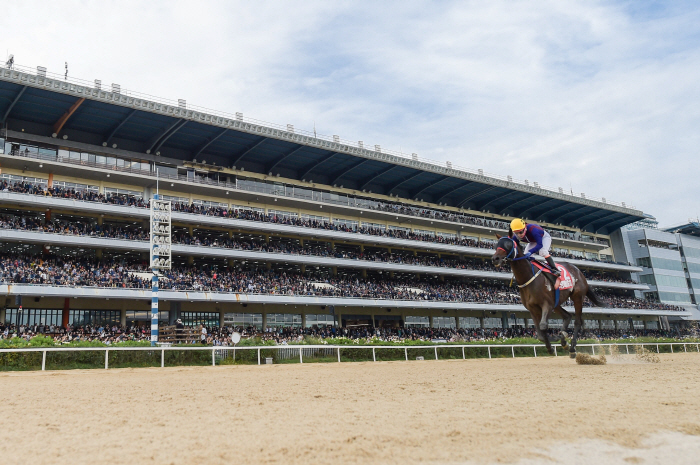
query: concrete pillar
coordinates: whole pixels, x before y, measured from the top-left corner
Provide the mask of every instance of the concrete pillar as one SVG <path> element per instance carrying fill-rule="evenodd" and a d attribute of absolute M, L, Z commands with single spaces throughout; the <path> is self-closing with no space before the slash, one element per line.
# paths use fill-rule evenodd
<path fill-rule="evenodd" d="M 265 265 L 267 270 L 271 270 L 272 266 L 271 262 L 266 262 L 266 264 Z"/>
<path fill-rule="evenodd" d="M 188 228 L 189 236 L 191 237 L 193 236 L 193 232 L 194 228 L 193 226 L 188 226 Z"/>
<path fill-rule="evenodd" d="M 194 261 L 194 257 L 192 256 L 188 256 L 187 259 L 187 264 L 191 266 L 192 264 L 193 266 Z"/>
<path fill-rule="evenodd" d="M 394 271 L 390 271 L 389 274 L 390 279 L 393 279 L 394 277 Z"/>
<path fill-rule="evenodd" d="M 178 301 L 173 301 L 175 302 L 170 302 L 169 311 L 169 325 L 175 325 L 177 318 L 178 320 L 181 316 L 181 305 L 182 303 Z"/>
<path fill-rule="evenodd" d="M 51 217 L 52 213 L 51 209 L 47 209 L 45 213 L 45 223 L 49 223 L 51 221 Z"/>
<path fill-rule="evenodd" d="M 152 197 L 152 189 L 149 187 L 144 187 L 144 191 L 143 196 L 144 194 L 144 199 L 151 199 Z M 153 193 L 155 193 L 154 191 Z"/>
<path fill-rule="evenodd" d="M 299 243 L 300 247 L 304 247 L 304 239 L 299 239 Z"/>
<path fill-rule="evenodd" d="M 262 322 L 263 332 L 265 332 L 267 328 L 267 313 L 263 312 L 262 315 Z"/>
<path fill-rule="evenodd" d="M 49 173 L 48 177 L 48 181 L 47 186 L 49 188 L 53 187 L 53 177 L 54 177 L 53 173 Z"/>
<path fill-rule="evenodd" d="M 432 328 L 434 327 L 434 318 L 431 314 L 431 316 L 429 316 L 429 327 Z"/>
<path fill-rule="evenodd" d="M 126 326 L 126 309 L 127 301 L 123 300 L 121 301 L 120 314 L 120 326 Z"/>
<path fill-rule="evenodd" d="M 457 315 L 455 315 L 455 328 L 457 329 L 461 329 L 460 321 L 460 317 Z"/>
<path fill-rule="evenodd" d="M 509 328 L 508 313 L 509 312 L 503 311 L 501 317 L 502 315 L 502 329 L 504 329 L 504 330 Z"/>
<path fill-rule="evenodd" d="M 342 327 L 342 315 L 336 308 L 336 317 L 338 329 Z"/>
<path fill-rule="evenodd" d="M 648 328 L 648 322 L 647 320 L 643 320 L 643 326 L 644 330 L 647 330 Z M 0 321 L 2 321 L 2 318 L 0 318 Z"/>
<path fill-rule="evenodd" d="M 0 308 L 0 324 L 4 324 L 6 317 L 6 309 L 4 306 Z"/>
<path fill-rule="evenodd" d="M 361 244 L 360 247 L 360 252 L 363 253 L 364 253 L 364 245 Z"/>
<path fill-rule="evenodd" d="M 306 266 L 307 265 L 303 264 L 301 266 L 301 273 L 304 274 L 306 273 Z"/>
<path fill-rule="evenodd" d="M 100 227 L 101 226 L 103 225 L 103 221 L 104 219 L 102 215 L 101 215 L 97 217 L 97 223 Z"/>
<path fill-rule="evenodd" d="M 367 271 L 366 269 L 362 269 L 361 271 L 361 275 L 363 278 L 367 278 Z"/>
<path fill-rule="evenodd" d="M 391 247 L 387 248 L 388 253 L 391 254 L 392 253 L 392 249 L 390 248 Z"/>
<path fill-rule="evenodd" d="M 228 266 L 230 267 L 234 267 L 235 265 L 235 259 L 231 258 L 229 258 L 228 261 Z"/>
<path fill-rule="evenodd" d="M 233 236 L 233 232 L 234 231 L 230 230 L 229 229 L 228 234 L 229 239 L 231 239 Z"/>
<path fill-rule="evenodd" d="M 332 272 L 333 276 L 337 276 L 338 272 L 337 274 L 337 267 L 335 266 L 332 267 Z"/>
<path fill-rule="evenodd" d="M 302 328 L 306 328 L 306 315 L 305 313 L 301 313 L 301 326 Z"/>
<path fill-rule="evenodd" d="M 336 242 L 332 241 L 330 243 L 330 247 L 332 251 L 335 251 L 336 248 L 335 243 Z"/>
<path fill-rule="evenodd" d="M 374 327 L 375 325 L 375 315 L 373 314 L 370 315 L 371 319 L 371 326 Z"/>
<path fill-rule="evenodd" d="M 64 301 L 64 305 L 62 313 L 62 325 L 64 328 L 68 326 L 69 322 L 70 298 L 65 298 Z"/>
<path fill-rule="evenodd" d="M 486 328 L 485 327 L 484 317 L 482 316 L 483 317 L 479 317 L 480 323 L 480 328 L 482 329 Z"/>
<path fill-rule="evenodd" d="M 219 310 L 219 326 L 221 329 L 224 325 L 224 317 L 225 313 L 223 310 Z"/>
<path fill-rule="evenodd" d="M 270 240 L 270 235 L 264 235 L 266 245 L 267 244 L 269 244 Z"/>
<path fill-rule="evenodd" d="M 619 329 L 619 325 L 618 320 L 614 319 L 616 320 L 612 320 L 614 321 L 614 327 L 616 331 Z"/>
<path fill-rule="evenodd" d="M 98 260 L 101 260 L 103 256 L 103 249 L 97 248 L 99 249 L 95 249 L 95 255 Z"/>

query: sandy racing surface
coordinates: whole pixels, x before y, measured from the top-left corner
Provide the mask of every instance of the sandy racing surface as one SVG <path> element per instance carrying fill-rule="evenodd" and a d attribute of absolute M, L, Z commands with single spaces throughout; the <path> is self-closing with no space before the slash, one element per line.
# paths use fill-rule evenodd
<path fill-rule="evenodd" d="M 619 362 L 602 366 L 580 366 L 565 357 L 476 360 L 170 368 L 11 373 L 0 374 L 2 426 L 0 430 L 0 457 L 22 457 L 23 463 L 155 463 L 159 464 L 304 463 L 565 463 L 698 463 L 700 455 L 700 354 L 661 355 L 661 364 Z"/>

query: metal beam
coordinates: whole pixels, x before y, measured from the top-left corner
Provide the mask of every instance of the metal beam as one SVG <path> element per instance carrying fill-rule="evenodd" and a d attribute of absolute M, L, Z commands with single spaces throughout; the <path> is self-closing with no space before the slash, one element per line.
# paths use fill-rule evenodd
<path fill-rule="evenodd" d="M 151 151 L 155 153 L 157 153 L 164 143 L 171 137 L 176 133 L 190 121 L 188 120 L 183 120 L 183 122 L 177 126 L 171 131 L 164 136 L 156 145 Z"/>
<path fill-rule="evenodd" d="M 194 159 L 196 159 L 206 148 L 225 134 L 228 130 L 229 129 L 223 129 L 223 130 L 213 137 L 209 139 L 194 153 L 193 158 Z"/>
<path fill-rule="evenodd" d="M 59 134 L 62 129 L 66 123 L 69 119 L 81 105 L 85 100 L 85 98 L 80 98 L 75 101 L 71 107 L 54 123 L 53 128 L 53 133 Z"/>
<path fill-rule="evenodd" d="M 138 110 L 134 109 L 124 118 L 123 118 L 121 122 L 117 124 L 117 126 L 113 129 L 105 140 L 105 143 L 108 144 L 112 141 L 113 138 L 116 133 L 124 124 L 130 120 L 130 119 L 137 111 Z"/>
<path fill-rule="evenodd" d="M 247 149 L 245 150 L 239 155 L 236 158 L 232 163 L 232 166 L 237 166 L 237 164 L 241 161 L 244 156 L 260 145 L 268 139 L 266 137 L 262 137 L 259 141 L 255 143 Z"/>
<path fill-rule="evenodd" d="M 480 210 L 492 203 L 508 196 L 517 193 L 514 191 L 508 191 L 503 194 L 495 197 L 489 200 L 485 203 L 480 206 Z"/>
<path fill-rule="evenodd" d="M 558 199 L 550 199 L 546 201 L 537 205 L 530 207 L 520 212 L 521 216 L 527 217 L 527 215 L 529 215 L 532 210 L 538 207 L 543 207 L 553 202 L 562 202 L 562 200 Z"/>
<path fill-rule="evenodd" d="M 589 208 L 589 206 L 583 206 L 583 205 L 573 210 L 570 210 L 561 215 L 558 216 L 552 220 L 548 221 L 550 223 L 559 223 L 562 218 L 563 218 L 579 211 L 586 208 Z"/>
<path fill-rule="evenodd" d="M 522 192 L 518 192 L 521 193 L 526 194 L 526 197 L 523 198 L 519 200 L 508 205 L 508 208 L 512 210 L 514 206 L 527 201 L 532 200 L 532 198 L 538 196 L 535 194 L 531 194 Z M 519 212 L 521 213 L 516 216 L 522 216 L 522 212 Z M 528 210 L 526 209 L 527 210 L 522 210 L 524 211 Z"/>
<path fill-rule="evenodd" d="M 387 168 L 383 169 L 378 173 L 370 178 L 359 187 L 359 191 L 363 189 L 376 179 L 382 176 L 388 172 L 396 168 L 397 168 L 401 167 L 397 165 L 392 165 Z"/>
<path fill-rule="evenodd" d="M 150 153 L 161 138 L 168 133 L 179 124 L 184 120 L 181 119 L 176 119 L 172 124 L 165 128 L 160 131 L 154 136 L 146 143 L 146 153 Z"/>
<path fill-rule="evenodd" d="M 358 167 L 371 161 L 370 159 L 360 159 L 359 161 L 350 167 L 346 169 L 341 170 L 341 172 L 333 179 L 328 183 L 331 185 L 336 184 L 340 179 L 351 171 Z"/>
<path fill-rule="evenodd" d="M 458 208 L 466 203 L 472 199 L 494 189 L 498 188 L 498 186 L 493 186 L 486 189 L 480 191 L 464 199 L 455 205 Z"/>
<path fill-rule="evenodd" d="M 608 219 L 608 218 L 616 216 L 620 214 L 617 212 L 613 212 L 609 214 L 597 219 L 595 219 L 591 221 L 584 225 L 581 229 L 584 230 L 589 226 L 594 225 L 599 222 Z"/>
<path fill-rule="evenodd" d="M 394 183 L 386 192 L 387 194 L 389 193 L 401 185 L 421 175 L 427 173 L 424 171 L 420 171 L 420 170 L 415 173 L 409 176 L 404 178 L 398 182 Z"/>
<path fill-rule="evenodd" d="M 473 183 L 475 181 L 466 181 L 465 183 L 455 188 L 449 190 L 443 195 L 434 202 L 436 203 L 440 203 L 447 197 L 457 191 Z"/>
<path fill-rule="evenodd" d="M 305 169 L 302 175 L 298 176 L 299 179 L 305 179 L 310 173 L 312 171 L 322 164 L 331 159 L 339 153 L 335 152 L 330 152 L 330 153 L 320 160 L 309 165 L 308 169 Z"/>
<path fill-rule="evenodd" d="M 2 122 L 3 126 L 5 124 L 13 108 L 19 100 L 27 88 L 27 86 L 23 86 L 10 104 L 3 117 Z"/>
<path fill-rule="evenodd" d="M 442 178 L 436 181 L 427 184 L 419 190 L 415 192 L 410 193 L 410 198 L 414 198 L 428 189 L 442 182 L 451 178 L 450 176 L 443 176 Z"/>
<path fill-rule="evenodd" d="M 270 167 L 265 169 L 265 172 L 272 172 L 274 168 L 276 168 L 279 164 L 293 155 L 297 152 L 307 147 L 302 145 L 293 150 L 279 158 L 278 160 L 273 163 Z"/>

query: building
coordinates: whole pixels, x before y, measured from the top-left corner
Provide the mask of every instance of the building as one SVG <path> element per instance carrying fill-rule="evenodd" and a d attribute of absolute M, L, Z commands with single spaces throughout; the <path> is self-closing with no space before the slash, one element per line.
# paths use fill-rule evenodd
<path fill-rule="evenodd" d="M 339 139 L 255 122 L 238 113 L 229 115 L 200 111 L 183 101 L 166 102 L 124 91 L 116 84 L 104 89 L 100 83 L 73 82 L 16 66 L 0 70 L 0 112 L 2 116 L 0 179 L 6 186 L 0 197 L 3 275 L 0 293 L 6 295 L 0 321 L 57 324 L 94 322 L 147 323 L 150 304 L 149 275 L 144 263 L 148 253 L 148 201 L 156 191 L 173 203 L 173 270 L 161 278 L 161 319 L 169 322 L 181 316 L 186 322 L 267 327 L 298 325 L 405 325 L 481 327 L 531 324 L 507 273 L 490 267 L 495 233 L 505 234 L 511 217 L 521 217 L 539 222 L 552 231 L 555 255 L 582 268 L 594 286 L 616 303 L 614 308 L 583 310 L 589 326 L 656 328 L 659 318 L 687 313 L 674 307 L 634 299 L 634 293 L 651 293 L 651 286 L 630 279 L 645 268 L 616 256 L 610 236 L 622 226 L 645 219 L 644 213 L 629 206 L 545 188 L 538 184 L 440 164 Z M 119 264 L 115 267 L 96 268 L 99 261 Z"/>

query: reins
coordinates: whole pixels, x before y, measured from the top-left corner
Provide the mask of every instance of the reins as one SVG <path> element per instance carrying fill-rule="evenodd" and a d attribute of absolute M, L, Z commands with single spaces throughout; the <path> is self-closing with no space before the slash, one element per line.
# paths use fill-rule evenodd
<path fill-rule="evenodd" d="M 505 260 L 508 261 L 516 261 L 526 259 L 525 255 L 518 257 L 517 256 L 510 258 L 512 254 L 517 254 L 516 250 L 517 246 L 516 242 L 511 238 L 513 245 L 510 252 L 506 255 Z M 519 288 L 524 288 L 530 284 L 542 273 L 542 269 L 538 269 L 537 273 L 536 273 L 525 283 L 521 285 L 516 283 Z M 513 280 L 515 277 L 513 273 Z M 511 286 L 513 281 L 511 280 Z M 502 247 L 501 249 L 505 251 Z"/>

